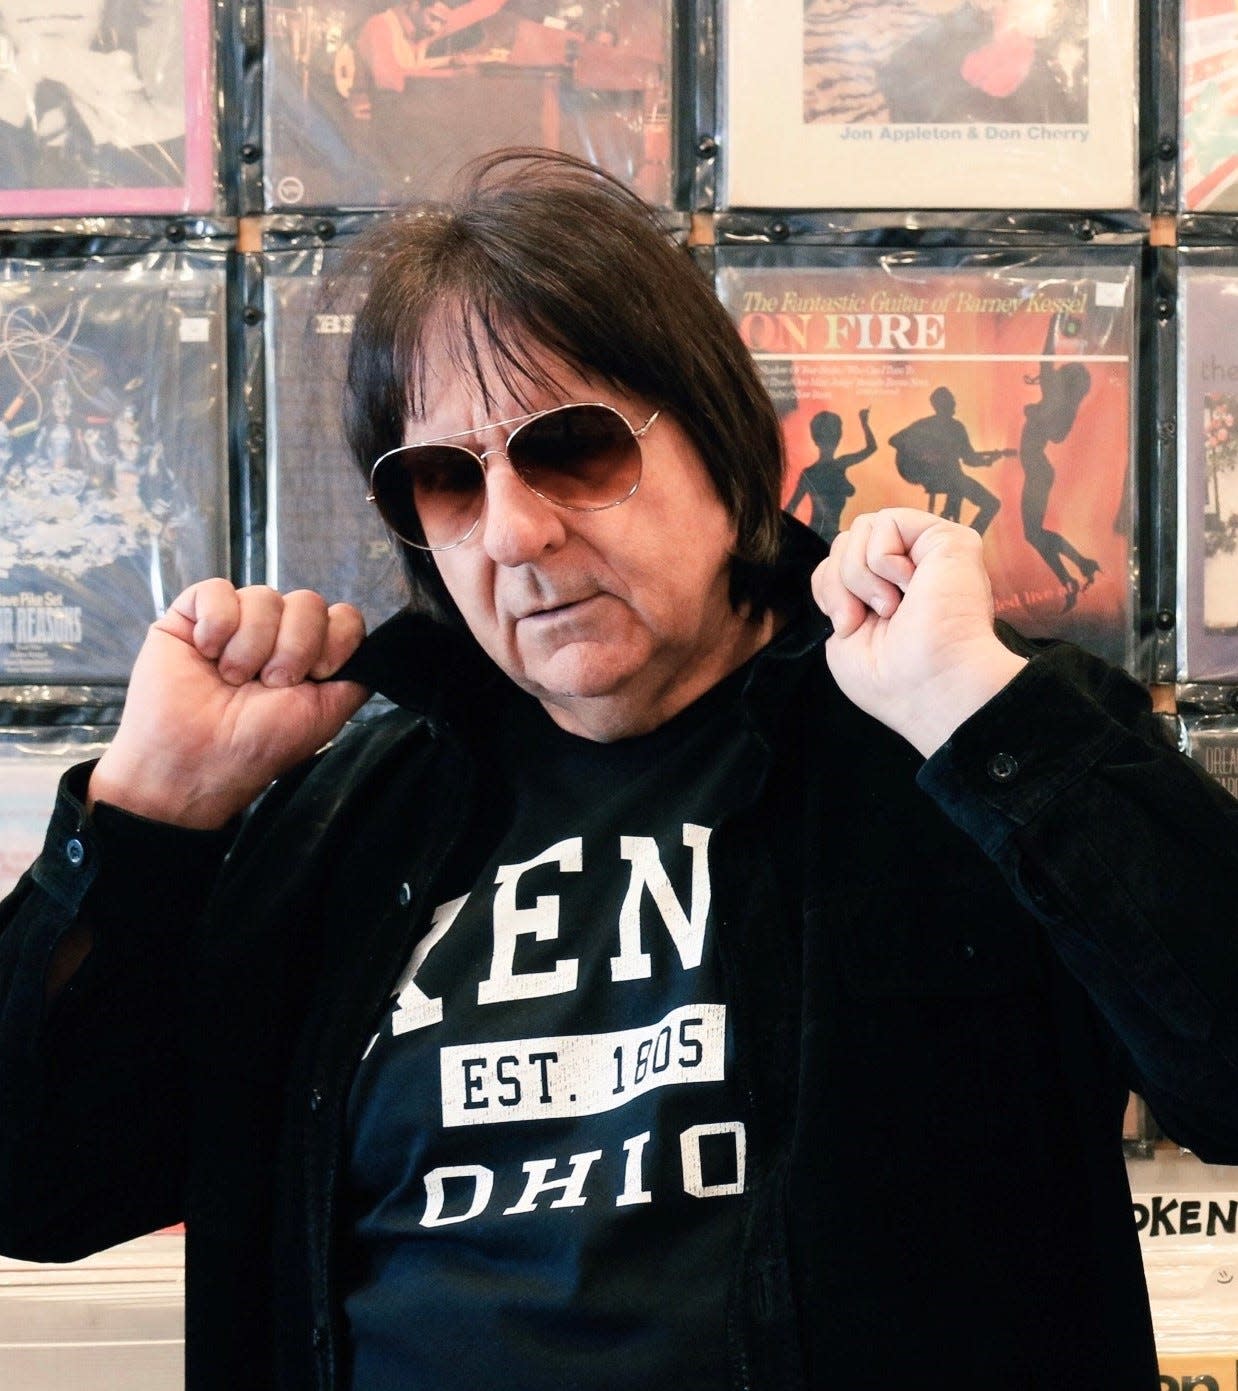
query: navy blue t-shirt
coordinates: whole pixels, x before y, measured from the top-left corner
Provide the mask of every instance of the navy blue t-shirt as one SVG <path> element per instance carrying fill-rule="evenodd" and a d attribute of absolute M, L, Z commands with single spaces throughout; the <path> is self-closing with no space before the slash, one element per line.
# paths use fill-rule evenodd
<path fill-rule="evenodd" d="M 483 829 L 458 854 L 394 999 L 389 1002 L 356 1073 L 349 1106 L 352 1243 L 347 1304 L 353 1390 L 631 1391 L 632 1387 L 712 1391 L 726 1384 L 726 1312 L 746 1175 L 746 1108 L 735 1075 L 726 993 L 716 951 L 710 868 L 711 836 L 728 798 L 734 761 L 738 673 L 648 736 L 603 745 L 565 734 L 531 701 L 519 719 L 495 732 Z"/>

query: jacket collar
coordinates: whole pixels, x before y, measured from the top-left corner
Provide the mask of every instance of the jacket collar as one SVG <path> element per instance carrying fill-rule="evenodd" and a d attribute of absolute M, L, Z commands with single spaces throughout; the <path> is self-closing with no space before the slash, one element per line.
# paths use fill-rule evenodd
<path fill-rule="evenodd" d="M 511 685 L 468 632 L 451 627 L 422 614 L 403 609 L 374 629 L 332 679 L 354 680 L 401 707 L 435 720 L 455 722 L 466 712 L 501 696 Z M 787 660 L 801 658 L 824 641 L 831 631 L 829 622 L 812 601 L 808 583 L 812 571 L 828 552 L 823 540 L 809 528 L 784 513 L 779 557 L 775 565 L 771 587 L 772 605 L 784 621 L 775 639 L 758 655 L 744 690 L 744 702 L 766 707 L 771 688 L 782 684 L 778 675 Z"/>

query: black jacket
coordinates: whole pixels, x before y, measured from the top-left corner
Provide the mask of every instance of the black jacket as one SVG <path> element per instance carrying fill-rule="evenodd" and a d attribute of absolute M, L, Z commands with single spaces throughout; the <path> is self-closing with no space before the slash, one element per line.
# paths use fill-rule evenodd
<path fill-rule="evenodd" d="M 802 611 L 757 661 L 745 691 L 735 808 L 711 839 L 716 921 L 751 1112 L 744 1242 L 731 1272 L 730 1358 L 736 1388 L 950 1385 L 1011 1391 L 1093 1385 L 1152 1391 L 1159 1385 L 1119 1135 L 1127 1086 L 1139 1088 L 1167 1129 L 1209 1161 L 1238 1162 L 1238 805 L 1157 738 L 1138 684 L 1070 647 L 1049 648 L 928 762 L 841 697 L 822 659 L 820 621 Z M 67 776 L 41 857 L 0 910 L 0 1251 L 32 1259 L 64 1260 L 182 1218 L 187 1222 L 187 1373 L 191 1388 L 333 1387 L 342 1358 L 338 1265 L 344 1107 L 353 1066 L 421 931 L 429 884 L 486 780 L 470 751 L 478 728 L 521 697 L 466 641 L 408 617 L 385 629 L 366 653 L 399 709 L 360 727 L 273 787 L 239 831 L 203 834 L 153 825 L 102 806 L 89 824 L 81 811 L 84 769 Z M 81 912 L 93 922 L 95 949 L 46 1011 L 43 978 L 54 943 Z"/>

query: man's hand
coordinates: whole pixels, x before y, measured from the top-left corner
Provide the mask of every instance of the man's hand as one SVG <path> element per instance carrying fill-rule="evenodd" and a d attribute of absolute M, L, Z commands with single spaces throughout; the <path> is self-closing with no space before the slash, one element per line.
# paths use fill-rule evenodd
<path fill-rule="evenodd" d="M 982 559 L 982 539 L 971 529 L 915 509 L 897 508 L 860 516 L 834 542 L 829 555 L 811 577 L 814 598 L 833 623 L 835 633 L 826 643 L 826 658 L 841 689 L 854 703 L 908 740 L 927 758 L 956 728 L 1001 689 L 1026 664 L 994 635 L 992 594 Z"/>
<path fill-rule="evenodd" d="M 365 688 L 352 682 L 317 682 L 337 671 L 365 635 L 362 617 L 350 604 L 327 605 L 320 595 L 304 589 L 284 596 L 262 585 L 236 589 L 224 579 L 211 579 L 187 588 L 151 627 L 132 673 L 120 728 L 92 774 L 87 805 L 101 800 L 155 820 L 197 829 L 219 828 L 256 798 L 274 778 L 327 743 L 369 696 Z"/>

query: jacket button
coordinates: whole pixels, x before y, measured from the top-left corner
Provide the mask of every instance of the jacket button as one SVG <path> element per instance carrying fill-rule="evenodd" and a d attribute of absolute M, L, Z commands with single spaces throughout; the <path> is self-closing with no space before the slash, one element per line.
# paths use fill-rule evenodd
<path fill-rule="evenodd" d="M 1018 762 L 1015 757 L 1007 752 L 999 752 L 992 756 L 987 762 L 987 771 L 990 778 L 997 782 L 1007 782 L 1014 778 L 1018 771 Z"/>
<path fill-rule="evenodd" d="M 315 1325 L 311 1334 L 311 1345 L 316 1350 L 321 1349 L 325 1343 L 326 1337 L 324 1328 L 320 1325 Z"/>
<path fill-rule="evenodd" d="M 74 868 L 79 867 L 85 860 L 85 850 L 81 841 L 75 837 L 68 840 L 64 848 L 65 857 Z"/>
<path fill-rule="evenodd" d="M 312 1113 L 318 1113 L 322 1107 L 323 1101 L 323 1093 L 316 1088 L 311 1091 L 309 1098 L 309 1108 Z"/>
<path fill-rule="evenodd" d="M 397 899 L 398 903 L 401 908 L 407 908 L 411 902 L 411 887 L 407 882 L 401 883 L 397 895 Z"/>

